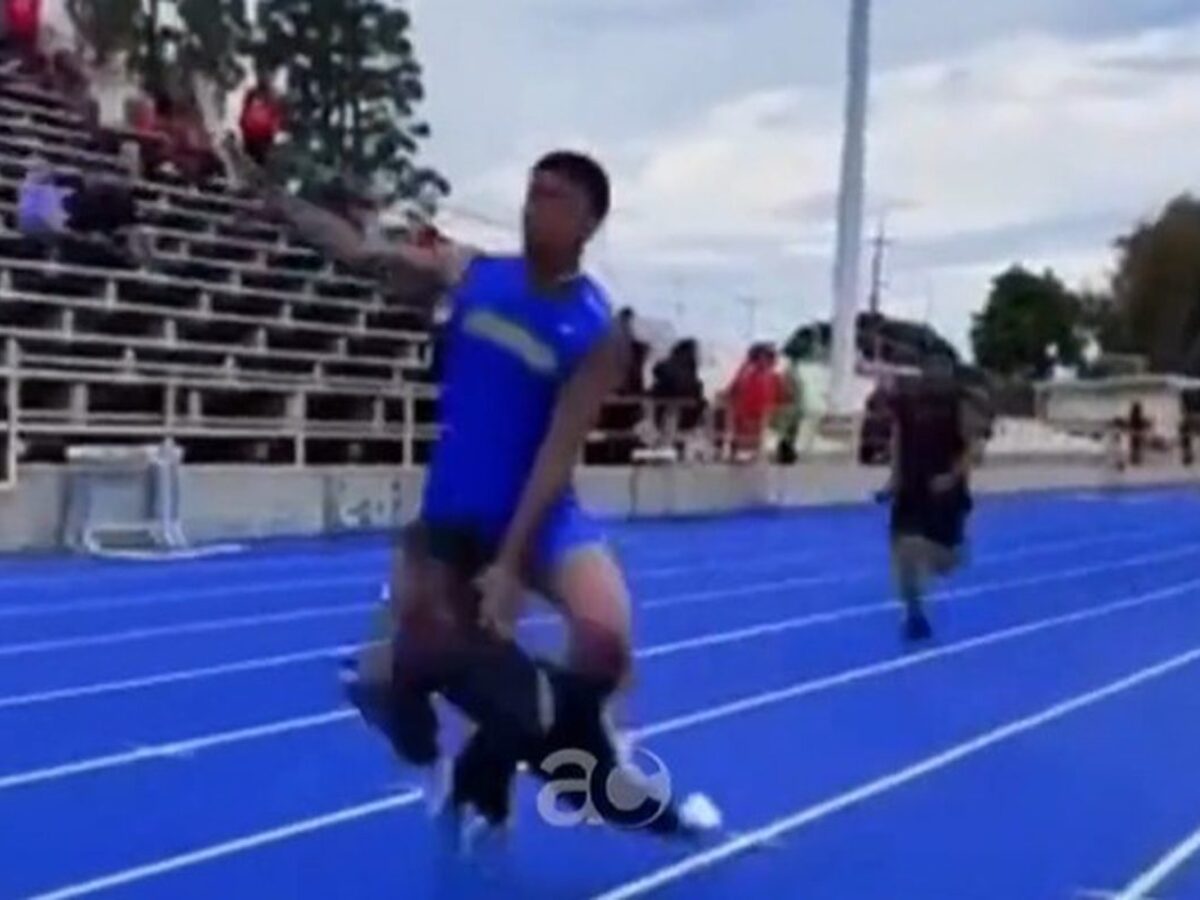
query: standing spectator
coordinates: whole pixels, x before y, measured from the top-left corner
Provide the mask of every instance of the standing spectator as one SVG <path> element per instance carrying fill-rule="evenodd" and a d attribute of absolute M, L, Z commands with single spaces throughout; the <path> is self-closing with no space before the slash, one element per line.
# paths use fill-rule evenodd
<path fill-rule="evenodd" d="M 199 105 L 193 95 L 177 95 L 174 107 L 175 114 L 170 124 L 172 146 L 171 155 L 175 167 L 186 181 L 199 186 L 223 174 L 224 167 L 216 151 Z"/>
<path fill-rule="evenodd" d="M 245 94 L 239 123 L 244 151 L 259 165 L 264 167 L 284 124 L 284 114 L 282 100 L 273 87 L 269 70 L 261 64 L 257 70 L 257 81 Z"/>
<path fill-rule="evenodd" d="M 655 414 L 655 427 L 669 435 L 685 434 L 694 430 L 702 418 L 705 409 L 704 388 L 699 376 L 699 348 L 695 339 L 685 339 L 675 344 L 667 358 L 654 366 L 652 395 L 658 405 Z"/>
<path fill-rule="evenodd" d="M 20 56 L 25 67 L 34 71 L 40 70 L 39 49 L 39 39 L 42 17 L 42 0 L 4 0 L 5 26 L 5 42 L 12 51 Z"/>
<path fill-rule="evenodd" d="M 128 101 L 126 108 L 127 121 L 132 131 L 136 134 L 140 153 L 141 173 L 144 178 L 153 180 L 160 177 L 163 167 L 168 160 L 170 143 L 168 125 L 173 117 L 173 102 L 169 94 L 159 86 L 155 85 L 148 90 L 145 96 Z"/>
<path fill-rule="evenodd" d="M 64 239 L 74 239 L 78 246 L 101 251 L 106 261 L 111 260 L 123 265 L 141 266 L 147 263 L 152 252 L 146 236 L 138 230 L 137 207 L 131 191 L 123 183 L 99 177 L 86 178 L 74 186 L 65 185 L 44 162 L 38 162 L 31 169 L 21 187 L 18 204 L 18 225 L 23 235 L 48 243 L 52 254 L 56 256 Z"/>
<path fill-rule="evenodd" d="M 775 428 L 779 436 L 777 459 L 780 465 L 794 465 L 798 459 L 797 443 L 805 412 L 804 403 L 804 388 L 798 361 L 789 360 L 781 377 L 782 385 L 782 395 L 780 405 L 775 418 Z"/>
<path fill-rule="evenodd" d="M 19 189 L 17 215 L 17 225 L 20 232 L 28 237 L 39 238 L 54 236 L 62 232 L 67 226 L 66 201 L 73 191 L 56 183 L 53 171 L 44 160 L 38 159 L 31 165 Z"/>
<path fill-rule="evenodd" d="M 761 455 L 766 429 L 779 404 L 782 393 L 782 384 L 776 369 L 776 351 L 765 343 L 753 346 L 726 394 L 731 415 L 733 454 L 735 460 L 742 458 L 757 459 Z"/>
<path fill-rule="evenodd" d="M 1144 412 L 1141 402 L 1136 400 L 1131 406 L 1128 423 L 1130 448 L 1129 459 L 1130 465 L 1136 467 L 1141 465 L 1144 459 L 1144 454 L 1146 438 L 1150 428 L 1150 423 Z"/>

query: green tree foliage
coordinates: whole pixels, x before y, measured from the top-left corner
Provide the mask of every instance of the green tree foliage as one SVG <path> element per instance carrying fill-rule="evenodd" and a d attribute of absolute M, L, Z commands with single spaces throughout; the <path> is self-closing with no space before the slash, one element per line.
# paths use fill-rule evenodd
<path fill-rule="evenodd" d="M 138 34 L 137 19 L 140 13 L 141 0 L 67 0 L 66 11 L 68 16 L 91 56 L 90 63 L 101 67 L 107 65 L 113 58 L 134 48 Z"/>
<path fill-rule="evenodd" d="M 1031 378 L 1043 378 L 1050 374 L 1056 362 L 1066 365 L 1078 365 L 1082 349 L 1081 329 L 1083 323 L 1081 301 L 1050 271 L 1037 275 L 1015 265 L 995 278 L 984 311 L 975 316 L 971 332 L 971 339 L 976 360 L 981 367 L 998 375 Z"/>
<path fill-rule="evenodd" d="M 308 186 L 338 173 L 368 183 L 381 199 L 401 202 L 410 211 L 430 213 L 438 200 L 449 192 L 449 185 L 439 173 L 418 163 L 419 144 L 429 136 L 429 128 L 416 114 L 424 95 L 421 72 L 410 37 L 411 18 L 405 10 L 379 0 L 260 0 L 256 54 L 260 63 L 285 72 L 290 141 L 284 155 L 292 160 L 292 173 Z"/>
<path fill-rule="evenodd" d="M 245 0 L 174 0 L 180 26 L 175 37 L 176 57 L 185 71 L 208 78 L 223 92 L 227 93 L 238 87 L 246 75 L 246 68 L 241 54 L 249 48 L 250 32 Z"/>
<path fill-rule="evenodd" d="M 1117 241 L 1119 260 L 1112 286 L 1112 311 L 1114 319 L 1106 336 L 1105 349 L 1143 354 L 1151 371 L 1200 373 L 1200 200 L 1184 195 L 1170 202 L 1155 220 L 1142 223 Z"/>
<path fill-rule="evenodd" d="M 147 85 L 162 85 L 168 73 L 183 80 L 198 75 L 208 79 L 224 93 L 234 89 L 246 74 L 241 55 L 245 51 L 249 38 L 246 0 L 67 0 L 68 15 L 96 62 L 103 64 L 119 54 L 126 54 L 129 74 Z"/>

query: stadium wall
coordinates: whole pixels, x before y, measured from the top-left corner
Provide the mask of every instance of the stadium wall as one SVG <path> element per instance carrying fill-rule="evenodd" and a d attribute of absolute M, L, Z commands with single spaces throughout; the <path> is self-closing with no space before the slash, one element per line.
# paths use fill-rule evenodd
<path fill-rule="evenodd" d="M 195 542 L 379 529 L 407 522 L 417 511 L 423 479 L 420 471 L 389 468 L 266 468 L 246 466 L 190 466 L 182 470 L 181 501 L 186 535 Z M 595 513 L 612 518 L 690 516 L 769 507 L 797 507 L 868 502 L 886 478 L 884 471 L 832 460 L 807 462 L 787 469 L 708 466 L 585 469 L 577 480 L 582 499 Z M 1188 484 L 1198 480 L 1195 471 L 1161 465 L 1119 473 L 1095 462 L 1066 459 L 994 460 L 977 470 L 973 483 L 978 494 L 998 494 L 1032 490 L 1091 489 Z M 17 486 L 0 494 L 0 551 L 49 551 L 67 545 L 73 527 L 67 473 L 62 466 L 24 466 Z"/>

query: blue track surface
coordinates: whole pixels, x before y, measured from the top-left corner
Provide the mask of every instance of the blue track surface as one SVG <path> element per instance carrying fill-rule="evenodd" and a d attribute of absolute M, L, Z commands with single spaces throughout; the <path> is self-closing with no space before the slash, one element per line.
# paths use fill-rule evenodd
<path fill-rule="evenodd" d="M 682 849 L 594 828 L 555 828 L 539 820 L 530 784 L 504 868 L 485 872 L 444 863 L 408 773 L 342 704 L 335 677 L 339 653 L 363 638 L 388 561 L 380 540 L 276 543 L 238 556 L 168 565 L 20 559 L 0 562 L 0 897 L 308 898 L 603 897 L 802 897 L 808 900 L 1028 900 L 1116 896 L 1174 851 L 1145 896 L 1163 900 L 1200 895 L 1200 496 L 1180 490 L 1118 495 L 1056 494 L 983 501 L 974 519 L 972 564 L 938 587 L 935 642 L 915 649 L 902 646 L 888 579 L 882 507 L 669 523 L 625 524 L 612 529 L 637 594 L 638 688 L 625 709 L 644 746 L 666 761 L 676 788 L 708 792 L 724 809 L 729 833 L 701 847 Z M 561 629 L 548 615 L 526 623 L 528 642 L 554 647 Z"/>

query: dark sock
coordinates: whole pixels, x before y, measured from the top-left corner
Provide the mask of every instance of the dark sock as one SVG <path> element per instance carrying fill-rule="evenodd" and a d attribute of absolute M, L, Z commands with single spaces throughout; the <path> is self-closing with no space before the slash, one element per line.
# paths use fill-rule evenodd
<path fill-rule="evenodd" d="M 429 689 L 438 692 L 475 722 L 478 730 L 456 762 L 455 797 L 458 802 L 469 802 L 495 823 L 507 819 L 512 781 L 518 761 L 529 763 L 532 774 L 544 781 L 585 780 L 589 790 L 558 796 L 578 808 L 587 802 L 606 823 L 620 827 L 642 827 L 663 835 L 678 831 L 681 823 L 669 799 L 656 797 L 652 788 L 621 768 L 617 746 L 605 723 L 604 708 L 617 686 L 616 680 L 579 674 L 530 657 L 519 645 L 476 633 L 443 658 L 438 677 L 430 679 Z M 550 757 L 567 749 L 584 753 L 589 764 L 546 765 Z M 423 731 L 422 717 L 415 706 L 408 711 L 414 731 Z"/>
<path fill-rule="evenodd" d="M 471 738 L 455 762 L 453 781 L 453 801 L 458 806 L 470 804 L 493 825 L 500 825 L 508 820 L 511 810 L 512 785 L 516 774 L 518 759 L 506 752 L 504 747 L 491 739 L 489 732 L 480 729 Z"/>

